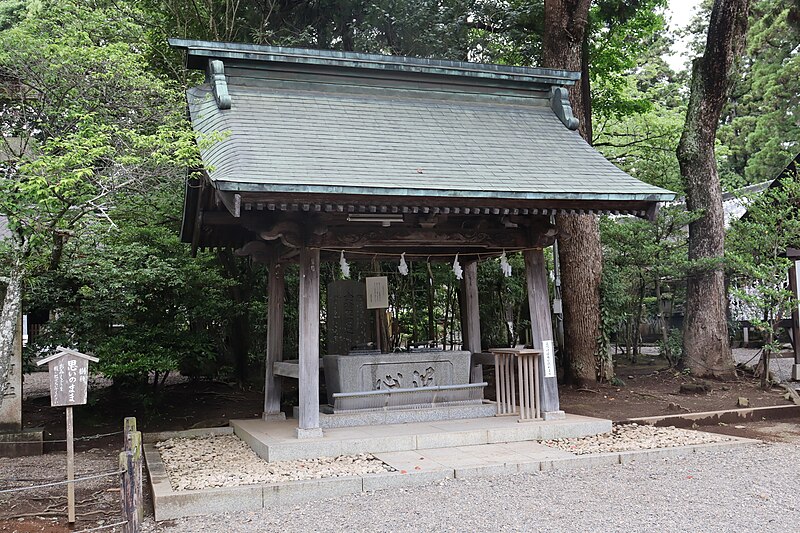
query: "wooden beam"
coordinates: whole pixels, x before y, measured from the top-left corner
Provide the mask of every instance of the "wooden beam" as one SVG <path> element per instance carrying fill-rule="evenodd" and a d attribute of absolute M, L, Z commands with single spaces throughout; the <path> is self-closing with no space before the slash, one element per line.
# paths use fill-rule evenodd
<path fill-rule="evenodd" d="M 297 431 L 298 438 L 322 437 L 319 418 L 319 353 L 320 281 L 320 253 L 318 248 L 303 247 L 300 252 L 299 308 L 299 421 Z"/>
<path fill-rule="evenodd" d="M 413 246 L 431 247 L 437 244 L 449 246 L 487 248 L 497 249 L 504 248 L 520 248 L 529 246 L 530 242 L 527 231 L 523 228 L 509 228 L 465 229 L 451 226 L 430 228 L 396 227 L 384 228 L 377 224 L 360 224 L 352 223 L 353 228 L 328 227 L 328 231 L 321 235 L 312 236 L 313 244 L 322 248 L 347 249 L 366 247 L 380 247 L 403 250 L 401 249 Z M 262 238 L 266 238 L 262 232 Z"/>
<path fill-rule="evenodd" d="M 475 354 L 481 352 L 481 340 L 479 310 L 478 291 L 478 282 L 477 261 L 464 264 L 464 276 L 463 281 L 466 317 L 463 321 L 466 330 L 464 337 L 464 349 Z M 479 383 L 483 382 L 483 369 L 481 364 L 472 364 L 471 369 L 471 383 Z"/>
<path fill-rule="evenodd" d="M 554 353 L 553 332 L 550 311 L 550 304 L 547 280 L 547 273 L 543 249 L 523 251 L 526 267 L 526 275 L 528 299 L 531 319 L 533 348 L 543 352 L 539 360 L 540 369 L 538 386 L 540 390 L 541 410 L 545 419 L 555 419 L 564 417 L 564 413 L 560 409 L 557 380 L 554 359 L 548 363 L 548 353 Z"/>
<path fill-rule="evenodd" d="M 285 292 L 285 279 L 284 267 L 281 263 L 273 262 L 270 266 L 268 278 L 268 303 L 267 346 L 265 380 L 265 392 L 263 417 L 265 420 L 272 419 L 284 419 L 285 415 L 280 411 L 281 389 L 281 379 L 274 374 L 274 363 L 282 360 L 283 350 L 284 308 Z"/>
<path fill-rule="evenodd" d="M 236 193 L 222 191 L 216 190 L 216 196 L 229 212 L 230 212 L 232 216 L 238 218 L 241 214 L 241 209 L 242 199 L 240 194 Z"/>

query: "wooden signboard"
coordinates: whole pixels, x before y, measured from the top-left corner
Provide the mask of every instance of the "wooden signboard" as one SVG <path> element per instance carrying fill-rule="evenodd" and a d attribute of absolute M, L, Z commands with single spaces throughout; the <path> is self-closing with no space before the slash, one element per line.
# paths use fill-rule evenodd
<path fill-rule="evenodd" d="M 87 399 L 88 379 L 88 361 L 99 362 L 97 358 L 75 351 L 59 347 L 57 353 L 37 362 L 37 365 L 48 364 L 50 382 L 51 406 L 68 406 L 85 404 Z"/>
<path fill-rule="evenodd" d="M 72 406 L 85 404 L 87 399 L 88 379 L 88 361 L 99 362 L 98 358 L 62 347 L 58 347 L 56 353 L 37 361 L 37 367 L 47 363 L 49 371 L 51 398 L 51 406 L 66 406 L 67 481 L 72 481 L 74 477 L 74 462 L 73 419 Z M 74 483 L 67 483 L 68 507 L 68 522 L 72 525 L 75 521 L 75 504 Z"/>

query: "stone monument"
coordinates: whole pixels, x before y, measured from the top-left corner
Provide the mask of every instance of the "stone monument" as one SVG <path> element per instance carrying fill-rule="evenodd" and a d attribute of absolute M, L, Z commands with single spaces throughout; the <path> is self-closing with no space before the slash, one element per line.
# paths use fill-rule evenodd
<path fill-rule="evenodd" d="M 356 347 L 362 347 L 370 342 L 372 329 L 366 305 L 366 289 L 363 283 L 350 280 L 337 280 L 328 284 L 327 289 L 327 354 L 346 354 Z"/>

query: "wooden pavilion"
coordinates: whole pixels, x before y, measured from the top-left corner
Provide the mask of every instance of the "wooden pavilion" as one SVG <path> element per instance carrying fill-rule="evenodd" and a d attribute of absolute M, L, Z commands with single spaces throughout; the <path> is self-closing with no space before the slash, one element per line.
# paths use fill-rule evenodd
<path fill-rule="evenodd" d="M 552 354 L 552 329 L 543 248 L 552 244 L 555 234 L 551 215 L 575 213 L 621 213 L 652 217 L 658 202 L 672 200 L 671 192 L 640 182 L 612 165 L 579 136 L 566 89 L 580 78 L 577 72 L 314 50 L 171 39 L 171 46 L 186 51 L 188 68 L 206 72 L 206 83 L 187 91 L 194 130 L 210 141 L 200 143 L 206 169 L 202 179 L 188 181 L 181 237 L 194 248 L 230 247 L 270 265 L 265 418 L 279 414 L 279 383 L 273 372 L 282 357 L 284 264 L 298 262 L 300 270 L 299 404 L 298 437 L 321 436 L 319 388 L 320 261 L 339 259 L 341 251 L 395 259 L 402 253 L 452 260 L 457 253 L 464 266 L 465 307 L 464 348 L 473 354 L 473 383 L 481 382 L 477 258 L 521 250 L 525 259 L 534 349 L 541 351 L 538 390 L 544 419 L 561 414 Z"/>

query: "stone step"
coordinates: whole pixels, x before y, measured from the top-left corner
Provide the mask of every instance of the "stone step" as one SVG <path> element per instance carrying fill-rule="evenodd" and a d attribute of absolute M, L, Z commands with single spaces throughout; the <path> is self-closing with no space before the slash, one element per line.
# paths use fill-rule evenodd
<path fill-rule="evenodd" d="M 587 436 L 611 431 L 611 421 L 575 415 L 568 415 L 562 420 L 520 422 L 515 416 L 477 418 L 400 424 L 384 424 L 356 427 L 325 429 L 322 438 L 296 439 L 296 421 L 231 420 L 235 434 L 244 441 L 265 461 L 280 461 L 363 453 L 379 453 L 515 442 L 545 440 L 558 438 Z"/>

